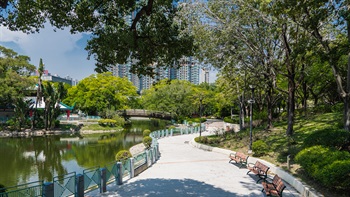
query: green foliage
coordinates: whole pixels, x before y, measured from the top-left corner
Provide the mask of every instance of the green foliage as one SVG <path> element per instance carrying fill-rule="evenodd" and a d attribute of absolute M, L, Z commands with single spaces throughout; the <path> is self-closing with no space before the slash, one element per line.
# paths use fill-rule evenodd
<path fill-rule="evenodd" d="M 143 137 L 149 136 L 151 132 L 149 129 L 147 129 L 143 131 Z"/>
<path fill-rule="evenodd" d="M 349 144 L 350 140 L 350 133 L 347 131 L 342 129 L 338 129 L 333 127 L 330 127 L 318 130 L 317 130 L 304 139 L 304 146 L 307 147 L 315 146 L 316 145 L 320 145 L 330 147 L 342 148 L 345 145 Z"/>
<path fill-rule="evenodd" d="M 10 49 L 0 46 L 0 102 L 0 106 L 9 106 L 14 103 L 15 99 L 22 99 L 35 84 L 35 80 L 29 76 L 35 70 L 35 66 L 29 63 L 30 59 L 28 56 L 19 55 L 14 51 Z"/>
<path fill-rule="evenodd" d="M 232 119 L 229 115 L 228 117 L 224 117 L 223 121 L 224 119 L 224 122 L 235 124 L 236 122 L 236 124 L 240 122 L 237 122 L 237 118 Z"/>
<path fill-rule="evenodd" d="M 171 125 L 172 126 L 169 126 L 168 130 L 169 128 L 169 130 L 177 128 L 175 126 Z"/>
<path fill-rule="evenodd" d="M 117 123 L 117 121 L 112 119 L 100 119 L 98 122 L 99 125 L 102 126 L 115 127 Z"/>
<path fill-rule="evenodd" d="M 195 138 L 195 142 L 200 143 L 207 144 L 208 142 L 209 141 L 207 136 L 200 136 L 202 137 L 197 137 Z"/>
<path fill-rule="evenodd" d="M 54 123 L 54 127 L 56 128 L 60 128 L 60 120 L 55 120 Z"/>
<path fill-rule="evenodd" d="M 268 145 L 262 140 L 257 140 L 252 143 L 252 147 L 254 154 L 254 156 L 262 156 L 266 154 L 269 150 Z"/>
<path fill-rule="evenodd" d="M 148 136 L 144 136 L 146 137 L 143 137 L 143 144 L 144 144 L 146 148 L 150 148 L 152 144 L 152 138 Z"/>
<path fill-rule="evenodd" d="M 335 188 L 339 187 L 346 188 L 350 186 L 350 177 L 345 175 L 349 173 L 350 153 L 345 151 L 339 151 L 335 149 L 323 147 L 324 146 L 314 146 L 305 149 L 301 151 L 296 155 L 295 159 L 305 170 L 309 175 L 321 183 L 321 184 L 331 188 Z"/>
<path fill-rule="evenodd" d="M 122 162 L 132 157 L 132 153 L 131 155 L 130 151 L 126 150 L 121 150 L 116 154 L 115 159 L 117 161 L 122 161 Z"/>
<path fill-rule="evenodd" d="M 111 73 L 103 73 L 101 74 L 92 75 L 80 81 L 78 85 L 73 87 L 68 90 L 68 95 L 64 102 L 71 105 L 76 103 L 76 107 L 84 112 L 86 112 L 90 115 L 95 115 L 99 113 L 106 115 L 107 111 L 106 109 L 125 109 L 129 108 L 129 97 L 133 96 L 137 96 L 136 87 L 126 78 L 121 78 L 113 76 Z M 112 118 L 116 113 L 107 115 Z"/>
<path fill-rule="evenodd" d="M 170 65 L 184 56 L 191 56 L 193 52 L 193 39 L 191 35 L 181 31 L 188 24 L 184 21 L 180 22 L 176 19 L 179 6 L 174 6 L 173 1 L 129 1 L 121 0 L 100 2 L 79 0 L 63 2 L 59 1 L 43 0 L 39 3 L 33 2 L 24 3 L 16 1 L 6 1 L 0 9 L 2 12 L 1 23 L 11 30 L 20 31 L 31 33 L 43 28 L 46 21 L 50 21 L 51 25 L 58 29 L 69 27 L 72 33 L 81 32 L 91 32 L 92 36 L 86 48 L 89 52 L 88 54 L 96 59 L 96 71 L 99 72 L 107 71 L 111 65 L 123 64 L 130 60 L 139 60 L 137 61 L 130 61 L 131 69 L 134 73 L 147 74 L 154 74 L 153 62 L 157 62 L 157 68 L 166 65 Z M 136 12 L 137 14 L 130 24 L 126 16 Z"/>
<path fill-rule="evenodd" d="M 125 117 L 122 117 L 118 115 L 114 115 L 113 117 L 113 121 L 114 119 L 116 121 L 116 125 L 122 127 L 124 126 L 126 122 L 124 118 Z"/>

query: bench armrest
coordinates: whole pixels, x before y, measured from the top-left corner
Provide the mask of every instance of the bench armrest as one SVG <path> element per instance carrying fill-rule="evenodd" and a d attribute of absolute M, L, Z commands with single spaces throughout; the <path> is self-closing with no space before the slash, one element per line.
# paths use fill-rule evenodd
<path fill-rule="evenodd" d="M 229 157 L 236 157 L 236 153 L 230 153 Z"/>

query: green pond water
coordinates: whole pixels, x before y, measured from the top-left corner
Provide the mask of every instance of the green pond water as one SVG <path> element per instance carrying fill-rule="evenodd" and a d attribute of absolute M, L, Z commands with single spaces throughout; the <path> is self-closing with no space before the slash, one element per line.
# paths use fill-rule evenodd
<path fill-rule="evenodd" d="M 117 152 L 124 149 L 128 149 L 134 145 L 142 142 L 142 134 L 143 130 L 148 129 L 152 131 L 160 129 L 164 129 L 168 122 L 161 120 L 132 120 L 132 124 L 128 126 L 121 132 L 85 135 L 83 137 L 75 135 L 61 135 L 41 137 L 21 138 L 0 138 L 0 184 L 7 187 L 39 180 L 52 181 L 53 177 L 66 174 L 71 172 L 82 173 L 84 169 L 98 166 L 102 167 L 115 161 L 115 156 Z"/>

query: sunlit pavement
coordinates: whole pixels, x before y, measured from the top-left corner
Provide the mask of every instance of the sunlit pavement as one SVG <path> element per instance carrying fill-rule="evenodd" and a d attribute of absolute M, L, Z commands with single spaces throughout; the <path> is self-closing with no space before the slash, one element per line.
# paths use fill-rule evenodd
<path fill-rule="evenodd" d="M 256 183 L 257 177 L 251 174 L 247 175 L 247 169 L 243 167 L 240 170 L 237 165 L 229 163 L 228 155 L 220 153 L 206 151 L 193 147 L 189 142 L 200 134 L 185 135 L 170 137 L 159 139 L 159 144 L 161 156 L 158 161 L 145 171 L 121 185 L 109 184 L 106 193 L 100 194 L 96 191 L 89 193 L 88 196 L 120 196 L 124 197 L 135 196 L 212 196 L 263 196 L 261 183 Z M 293 188 L 288 185 L 282 195 L 287 197 L 294 196 L 300 196 Z M 208 126 L 219 127 L 224 124 L 220 122 L 214 122 Z M 207 135 L 210 132 L 203 132 L 203 135 Z"/>

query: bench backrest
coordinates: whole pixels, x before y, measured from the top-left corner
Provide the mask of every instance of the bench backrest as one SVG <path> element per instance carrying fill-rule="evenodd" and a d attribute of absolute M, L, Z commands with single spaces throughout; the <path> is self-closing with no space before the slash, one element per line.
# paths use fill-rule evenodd
<path fill-rule="evenodd" d="M 242 159 L 242 160 L 247 161 L 247 158 L 250 157 L 240 152 L 237 152 L 236 155 Z"/>
<path fill-rule="evenodd" d="M 273 183 L 278 193 L 281 194 L 282 192 L 285 188 L 286 187 L 283 182 L 281 178 L 276 174 L 273 179 Z"/>
<path fill-rule="evenodd" d="M 255 165 L 260 169 L 260 174 L 262 174 L 267 175 L 267 171 L 268 171 L 270 167 L 268 167 L 264 164 L 258 161 L 257 161 Z"/>

